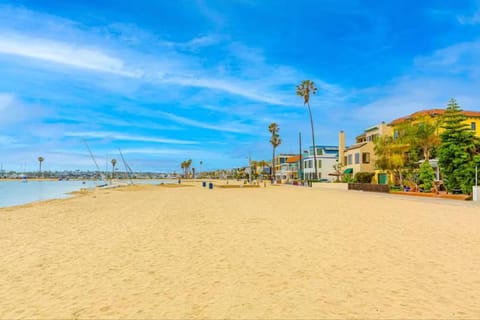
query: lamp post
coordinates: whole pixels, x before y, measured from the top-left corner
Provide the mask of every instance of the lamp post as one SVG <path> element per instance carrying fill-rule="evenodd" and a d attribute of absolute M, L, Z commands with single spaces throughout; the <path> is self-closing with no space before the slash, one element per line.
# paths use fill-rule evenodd
<path fill-rule="evenodd" d="M 480 201 L 480 191 L 478 185 L 478 165 L 476 165 L 475 168 L 475 186 L 471 188 L 473 189 L 472 191 L 473 195 L 472 200 L 477 202 Z"/>

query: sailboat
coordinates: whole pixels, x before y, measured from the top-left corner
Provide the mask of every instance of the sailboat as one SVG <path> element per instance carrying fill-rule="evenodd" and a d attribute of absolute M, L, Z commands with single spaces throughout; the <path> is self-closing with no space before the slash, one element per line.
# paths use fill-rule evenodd
<path fill-rule="evenodd" d="M 102 179 L 101 180 L 101 184 L 97 185 L 97 187 L 104 187 L 108 185 L 107 181 L 106 183 L 106 178 L 104 174 L 102 174 L 102 173 L 90 148 L 86 140 L 85 139 L 83 140 L 86 146 L 93 161 L 97 169 L 97 170 L 100 174 Z"/>

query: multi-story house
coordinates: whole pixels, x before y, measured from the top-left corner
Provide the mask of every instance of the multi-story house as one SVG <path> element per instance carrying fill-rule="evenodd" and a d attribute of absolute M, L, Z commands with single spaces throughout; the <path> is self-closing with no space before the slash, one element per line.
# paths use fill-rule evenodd
<path fill-rule="evenodd" d="M 442 125 L 442 116 L 446 111 L 443 109 L 427 109 L 429 110 L 424 110 L 413 113 L 407 116 L 396 119 L 389 123 L 389 125 L 391 128 L 391 133 L 394 139 L 398 139 L 401 134 L 401 130 L 402 126 L 406 123 L 416 124 L 421 123 L 426 121 L 432 124 L 437 124 L 438 128 L 437 134 L 440 134 L 443 130 Z M 466 117 L 465 124 L 467 124 L 475 134 L 476 136 L 480 137 L 480 112 L 476 111 L 463 111 L 463 113 Z"/>
<path fill-rule="evenodd" d="M 337 164 L 339 153 L 339 147 L 335 146 L 316 146 L 315 148 L 317 164 L 316 162 L 318 177 L 318 179 L 328 181 L 332 181 L 336 179 L 334 166 Z M 306 150 L 303 156 L 303 168 L 304 179 L 307 180 L 315 179 L 314 154 L 313 156 L 314 148 L 311 146 L 307 152 Z"/>
<path fill-rule="evenodd" d="M 281 181 L 282 183 L 287 182 L 298 179 L 299 167 L 300 159 L 300 155 L 295 155 L 288 157 L 284 162 L 280 164 L 280 168 L 279 170 L 275 172 L 276 179 L 277 181 Z"/>
<path fill-rule="evenodd" d="M 391 134 L 391 128 L 383 122 L 379 124 L 365 129 L 361 135 L 357 136 L 353 145 L 346 147 L 345 142 L 345 134 L 342 130 L 339 135 L 339 160 L 343 169 L 343 174 L 350 174 L 352 175 L 358 172 L 375 172 L 375 161 L 376 159 L 374 151 L 374 140 L 379 136 Z"/>
<path fill-rule="evenodd" d="M 281 181 L 286 179 L 288 178 L 282 178 L 285 173 L 287 169 L 287 160 L 292 157 L 297 156 L 294 154 L 279 154 L 275 156 L 275 172 L 274 170 L 275 176 L 275 180 L 277 181 Z"/>

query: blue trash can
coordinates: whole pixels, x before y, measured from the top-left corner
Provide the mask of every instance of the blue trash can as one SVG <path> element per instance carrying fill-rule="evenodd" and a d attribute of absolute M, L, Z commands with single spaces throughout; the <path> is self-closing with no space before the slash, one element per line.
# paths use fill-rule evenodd
<path fill-rule="evenodd" d="M 213 189 L 213 183 L 209 183 L 209 189 Z"/>
<path fill-rule="evenodd" d="M 206 182 L 204 180 L 202 183 L 202 187 L 206 187 Z"/>

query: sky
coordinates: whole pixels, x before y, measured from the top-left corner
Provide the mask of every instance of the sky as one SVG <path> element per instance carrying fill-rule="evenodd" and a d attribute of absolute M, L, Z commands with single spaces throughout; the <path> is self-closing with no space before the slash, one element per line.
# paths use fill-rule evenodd
<path fill-rule="evenodd" d="M 119 160 L 119 170 L 123 169 L 119 149 L 133 171 L 181 172 L 180 163 L 190 158 L 197 171 L 232 168 L 247 165 L 249 157 L 256 160 L 271 159 L 269 124 L 275 122 L 279 125 L 282 142 L 276 153 L 299 153 L 299 132 L 304 150 L 312 143 L 308 110 L 294 88 L 304 79 L 312 80 L 318 88 L 318 93 L 310 98 L 317 145 L 338 145 L 338 132 L 344 129 L 348 145 L 367 128 L 424 109 L 445 108 L 450 98 L 455 98 L 464 110 L 480 111 L 480 0 L 442 1 L 305 0 L 301 2 L 281 0 L 63 1 L 0 1 L 0 164 L 3 170 L 33 171 L 38 169 L 38 157 L 43 156 L 43 170 L 97 170 L 88 152 L 87 143 L 102 170 L 113 157 Z"/>

